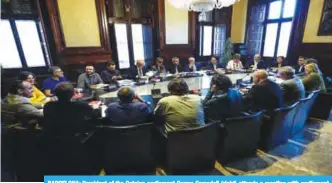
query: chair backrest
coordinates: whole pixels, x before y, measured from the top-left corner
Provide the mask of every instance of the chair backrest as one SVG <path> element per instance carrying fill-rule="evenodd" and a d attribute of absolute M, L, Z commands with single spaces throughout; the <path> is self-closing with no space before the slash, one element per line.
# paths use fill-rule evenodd
<path fill-rule="evenodd" d="M 149 171 L 155 168 L 154 163 L 152 152 L 152 135 L 153 123 L 146 123 L 132 126 L 104 126 L 100 127 L 100 131 L 95 133 L 100 133 L 99 138 L 103 146 L 103 164 L 106 174 L 121 173 L 136 173 Z"/>
<path fill-rule="evenodd" d="M 211 123 L 204 126 L 196 128 L 179 130 L 168 133 L 166 149 L 166 168 L 167 173 L 176 174 L 188 174 L 195 173 L 207 170 L 213 168 L 215 163 L 216 157 L 216 149 L 218 141 L 218 123 Z"/>
<path fill-rule="evenodd" d="M 270 118 L 264 121 L 261 128 L 261 132 L 260 145 L 263 149 L 271 149 L 277 146 L 287 142 L 289 137 L 290 131 L 293 123 L 294 117 L 297 111 L 298 105 L 299 107 L 299 102 L 297 102 L 293 104 L 294 105 L 279 108 L 274 110 L 272 114 L 270 114 Z"/>
<path fill-rule="evenodd" d="M 309 116 L 313 118 L 316 118 L 324 120 L 328 120 L 328 119 L 330 115 L 332 104 L 332 92 L 328 92 L 324 93 L 319 93 L 317 98 L 313 105 L 312 109 Z"/>
<path fill-rule="evenodd" d="M 307 120 L 312 107 L 318 96 L 319 92 L 319 90 L 318 90 L 311 92 L 307 98 L 301 99 L 299 105 L 298 110 L 294 118 L 294 119 L 291 132 L 290 135 L 292 136 L 301 131 L 303 128 Z"/>
<path fill-rule="evenodd" d="M 218 153 L 218 161 L 221 163 L 227 163 L 237 159 L 249 156 L 256 153 L 260 136 L 260 130 L 263 116 L 263 112 L 259 112 L 245 116 L 232 118 L 227 118 L 223 125 L 227 131 L 227 135 L 224 141 L 221 145 L 223 147 L 218 147 L 219 152 Z"/>

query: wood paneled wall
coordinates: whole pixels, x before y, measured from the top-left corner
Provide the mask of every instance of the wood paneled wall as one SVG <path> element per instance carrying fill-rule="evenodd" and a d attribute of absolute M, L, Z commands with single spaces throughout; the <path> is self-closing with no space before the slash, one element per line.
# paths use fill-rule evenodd
<path fill-rule="evenodd" d="M 111 59 L 111 51 L 109 42 L 108 21 L 105 5 L 105 0 L 95 0 L 97 16 L 98 18 L 99 34 L 101 46 L 91 47 L 66 47 L 63 30 L 59 13 L 58 4 L 57 0 L 46 0 L 46 5 L 48 10 L 50 25 L 52 32 L 57 55 L 57 60 L 54 61 L 54 64 L 59 65 L 75 64 L 94 63 L 103 62 L 107 61 Z"/>

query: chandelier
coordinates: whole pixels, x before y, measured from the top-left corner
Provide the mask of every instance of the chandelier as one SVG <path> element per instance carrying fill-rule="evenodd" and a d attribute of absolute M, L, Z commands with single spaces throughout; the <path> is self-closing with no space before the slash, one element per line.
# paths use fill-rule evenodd
<path fill-rule="evenodd" d="M 228 7 L 238 1 L 240 0 L 168 0 L 170 4 L 176 8 L 183 9 L 187 9 L 190 11 L 201 12 L 205 12 L 213 10 L 215 8 L 220 9 L 224 7 Z"/>

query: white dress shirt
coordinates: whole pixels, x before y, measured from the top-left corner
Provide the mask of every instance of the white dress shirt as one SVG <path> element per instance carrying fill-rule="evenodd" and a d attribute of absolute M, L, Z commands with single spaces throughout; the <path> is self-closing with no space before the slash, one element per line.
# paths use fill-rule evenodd
<path fill-rule="evenodd" d="M 243 69 L 243 66 L 241 61 L 240 61 L 236 63 L 235 64 L 234 60 L 230 60 L 228 63 L 226 68 L 230 70 L 239 70 Z"/>

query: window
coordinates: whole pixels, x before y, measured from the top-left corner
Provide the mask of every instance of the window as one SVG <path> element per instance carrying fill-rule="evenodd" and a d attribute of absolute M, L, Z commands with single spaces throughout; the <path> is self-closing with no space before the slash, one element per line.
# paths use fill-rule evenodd
<path fill-rule="evenodd" d="M 114 26 L 117 52 L 117 56 L 119 63 L 119 69 L 128 69 L 131 65 L 136 64 L 136 61 L 141 59 L 148 63 L 152 62 L 153 58 L 152 49 L 152 28 L 146 25 L 140 24 L 131 24 L 129 27 L 128 24 L 122 23 L 115 23 Z"/>
<path fill-rule="evenodd" d="M 2 5 L 1 9 L 2 11 L 1 16 L 0 27 L 0 63 L 4 69 L 15 68 L 39 67 L 43 67 L 49 64 L 49 58 L 48 51 L 44 35 L 41 26 L 38 13 L 36 10 L 35 4 L 30 1 L 26 1 L 18 3 L 17 1 L 1 1 Z"/>
<path fill-rule="evenodd" d="M 214 26 L 210 25 L 201 25 L 200 28 L 200 35 L 199 46 L 200 50 L 199 55 L 202 56 L 210 56 L 214 55 L 215 56 L 219 56 L 223 53 L 224 45 L 226 38 L 226 26 L 224 25 L 218 25 Z"/>
<path fill-rule="evenodd" d="M 287 55 L 290 37 L 291 32 L 292 28 L 292 22 L 295 11 L 296 4 L 296 0 L 278 0 L 270 3 L 269 6 L 268 18 L 265 22 L 265 38 L 263 52 L 263 57 L 273 57 L 282 56 L 286 57 Z"/>

